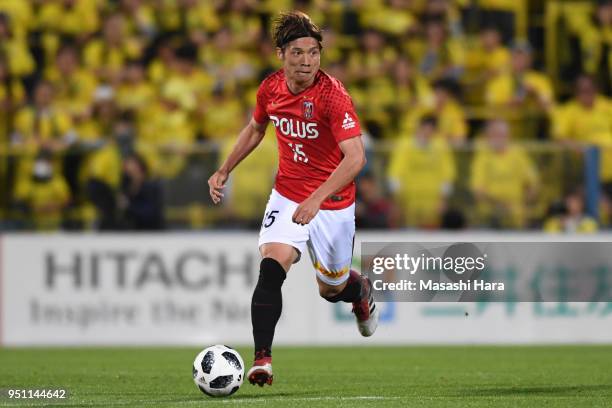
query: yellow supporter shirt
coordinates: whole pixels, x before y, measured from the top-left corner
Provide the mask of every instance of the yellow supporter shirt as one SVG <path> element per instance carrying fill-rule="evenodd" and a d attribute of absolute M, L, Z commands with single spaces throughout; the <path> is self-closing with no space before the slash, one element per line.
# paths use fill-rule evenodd
<path fill-rule="evenodd" d="M 152 82 L 156 85 L 160 85 L 169 77 L 177 74 L 174 69 L 159 58 L 154 58 L 149 65 L 147 69 L 147 75 L 151 82 Z"/>
<path fill-rule="evenodd" d="M 521 2 L 522 4 L 523 0 L 478 0 L 479 5 L 484 8 L 509 11 L 514 11 L 522 7 Z"/>
<path fill-rule="evenodd" d="M 523 87 L 530 88 L 544 101 L 551 103 L 554 97 L 552 84 L 549 79 L 545 75 L 535 71 L 528 71 L 522 77 L 517 79 L 510 73 L 504 73 L 490 80 L 485 88 L 486 100 L 489 104 L 498 105 L 502 105 L 509 104 L 516 95 L 522 81 Z"/>
<path fill-rule="evenodd" d="M 388 172 L 388 176 L 395 188 L 406 221 L 410 225 L 431 225 L 439 223 L 440 203 L 444 197 L 445 189 L 449 188 L 456 178 L 456 172 L 454 156 L 446 141 L 441 136 L 434 136 L 427 146 L 422 146 L 413 138 L 401 140 L 393 151 L 391 157 Z"/>
<path fill-rule="evenodd" d="M 73 7 L 64 7 L 61 1 L 51 1 L 43 2 L 37 15 L 36 25 L 38 29 L 42 32 L 41 41 L 42 46 L 45 52 L 45 59 L 49 61 L 53 60 L 61 44 L 62 36 L 69 36 L 77 38 L 83 38 L 87 35 L 91 34 L 98 30 L 100 25 L 100 20 L 97 5 L 95 0 L 81 0 L 75 1 Z"/>
<path fill-rule="evenodd" d="M 81 180 L 95 179 L 104 182 L 114 189 L 118 189 L 121 181 L 122 162 L 120 153 L 118 148 L 114 142 L 109 141 L 105 145 L 91 153 L 82 167 Z"/>
<path fill-rule="evenodd" d="M 437 50 L 430 49 L 428 44 L 422 40 L 417 40 L 406 42 L 406 50 L 412 58 L 416 62 L 421 74 L 432 82 L 445 76 L 446 72 L 449 68 L 462 68 L 465 64 L 466 54 L 465 45 L 463 39 L 459 37 L 449 37 L 441 47 Z M 426 58 L 434 56 L 435 54 L 435 58 L 425 65 Z"/>
<path fill-rule="evenodd" d="M 126 83 L 120 85 L 117 90 L 117 105 L 123 110 L 132 110 L 139 112 L 146 109 L 151 104 L 156 97 L 155 88 L 149 82 L 144 81 L 136 84 Z"/>
<path fill-rule="evenodd" d="M 189 123 L 189 119 L 187 113 L 181 110 L 172 110 L 174 111 L 162 110 L 163 114 L 158 114 L 153 117 L 149 126 L 145 126 L 144 132 L 142 135 L 144 141 L 160 145 L 171 144 L 191 144 L 194 140 L 194 135 Z"/>
<path fill-rule="evenodd" d="M 105 133 L 101 126 L 99 122 L 93 118 L 84 118 L 75 121 L 74 126 L 80 142 L 87 143 L 95 142 L 99 141 L 104 138 Z"/>
<path fill-rule="evenodd" d="M 208 100 L 212 92 L 214 85 L 214 78 L 206 72 L 196 68 L 189 73 L 185 73 L 175 72 L 170 74 L 166 79 L 163 86 L 172 87 L 179 87 L 192 94 L 195 99 L 196 103 L 202 103 Z"/>
<path fill-rule="evenodd" d="M 499 47 L 490 52 L 480 47 L 475 47 L 474 49 L 469 51 L 466 61 L 469 69 L 475 71 L 493 74 L 499 74 L 507 71 L 511 61 L 511 52 L 505 47 Z"/>
<path fill-rule="evenodd" d="M 612 181 L 612 101 L 603 96 L 597 96 L 593 107 L 589 109 L 575 101 L 571 101 L 566 104 L 556 111 L 553 117 L 553 133 L 554 137 L 560 140 L 568 140 L 598 146 L 602 149 L 600 178 L 606 182 Z"/>
<path fill-rule="evenodd" d="M 187 25 L 190 30 L 197 29 L 201 29 L 207 32 L 217 32 L 222 26 L 222 21 L 215 9 L 215 4 L 212 2 L 205 1 L 199 3 L 197 6 L 189 10 L 187 17 Z"/>
<path fill-rule="evenodd" d="M 240 102 L 234 97 L 213 98 L 206 109 L 203 116 L 202 130 L 206 137 L 212 140 L 219 140 L 236 137 L 241 128 L 246 124 L 245 116 Z"/>
<path fill-rule="evenodd" d="M 189 116 L 185 111 L 179 109 L 168 110 L 160 103 L 147 110 L 148 122 L 140 122 L 140 138 L 138 146 L 154 174 L 166 178 L 172 178 L 179 174 L 185 164 L 185 160 L 190 148 L 195 141 L 195 132 L 191 124 Z"/>
<path fill-rule="evenodd" d="M 471 172 L 471 188 L 476 191 L 482 191 L 489 196 L 500 201 L 510 203 L 523 203 L 525 199 L 525 188 L 537 185 L 538 179 L 537 172 L 531 160 L 525 151 L 517 146 L 510 146 L 503 152 L 497 153 L 485 146 L 477 151 L 473 160 Z"/>
<path fill-rule="evenodd" d="M 111 47 L 102 40 L 93 40 L 89 42 L 84 51 L 84 60 L 85 66 L 92 70 L 104 68 L 116 73 L 122 69 L 126 61 L 130 59 L 138 59 L 141 55 L 141 45 L 135 38 L 126 38 L 120 46 L 116 47 Z"/>
<path fill-rule="evenodd" d="M 276 13 L 280 10 L 288 10 L 292 8 L 293 4 L 293 0 L 262 0 L 255 3 L 257 5 L 257 9 L 262 12 Z"/>
<path fill-rule="evenodd" d="M 576 35 L 590 26 L 592 22 L 591 21 L 590 16 L 594 6 L 588 2 L 567 2 L 562 8 L 563 18 L 570 33 Z"/>
<path fill-rule="evenodd" d="M 418 106 L 404 118 L 401 128 L 402 135 L 413 135 L 421 118 L 427 115 L 432 115 L 436 117 L 438 122 L 437 126 L 439 134 L 452 144 L 459 144 L 465 140 L 468 132 L 468 128 L 465 113 L 461 105 L 456 102 L 451 100 L 444 105 L 440 110 L 436 110 L 432 107 L 424 106 Z"/>
<path fill-rule="evenodd" d="M 56 141 L 66 140 L 67 137 L 72 136 L 76 137 L 70 117 L 64 113 L 53 109 L 49 109 L 43 112 L 37 113 L 32 107 L 28 106 L 21 109 L 16 115 L 14 124 L 17 137 L 17 146 L 22 154 L 17 162 L 17 166 L 15 186 L 17 191 L 28 182 L 35 156 L 39 150 L 41 142 Z M 53 163 L 56 171 L 60 170 L 59 162 L 56 158 Z"/>
<path fill-rule="evenodd" d="M 28 46 L 26 38 L 22 39 L 15 37 L 8 40 L 0 42 L 0 57 L 3 57 L 7 60 L 10 73 L 14 76 L 19 77 L 23 77 L 32 73 L 35 67 L 35 63 Z"/>
<path fill-rule="evenodd" d="M 260 144 L 232 173 L 228 183 L 227 202 L 233 214 L 242 219 L 248 220 L 259 219 L 264 209 L 274 181 L 274 176 L 277 166 L 277 150 L 273 126 L 268 126 L 265 137 Z M 235 143 L 235 139 L 227 139 L 222 146 L 223 160 L 228 156 Z"/>
<path fill-rule="evenodd" d="M 0 12 L 5 13 L 9 16 L 11 23 L 11 27 L 13 34 L 19 38 L 26 38 L 28 31 L 34 26 L 35 22 L 34 16 L 32 12 L 32 5 L 30 1 L 10 0 L 0 0 Z"/>
<path fill-rule="evenodd" d="M 32 212 L 34 222 L 37 228 L 47 230 L 59 227 L 62 217 L 62 209 L 67 204 L 70 199 L 70 193 L 68 185 L 61 175 L 55 174 L 48 182 L 37 182 L 29 178 L 24 178 L 24 182 L 19 184 L 15 196 L 17 200 L 25 202 L 30 208 Z"/>
<path fill-rule="evenodd" d="M 362 13 L 360 17 L 360 20 L 365 27 L 372 28 L 388 34 L 397 36 L 405 33 L 417 24 L 417 20 L 413 14 L 408 10 L 389 7 L 374 7 L 371 11 Z"/>
<path fill-rule="evenodd" d="M 154 3 L 154 13 L 162 31 L 177 31 L 181 26 L 181 18 L 182 20 L 181 11 L 179 5 L 179 0 L 160 0 L 155 2 Z"/>
<path fill-rule="evenodd" d="M 401 112 L 410 112 L 413 107 L 421 106 L 431 108 L 434 104 L 434 93 L 428 81 L 419 75 L 416 76 L 411 85 L 403 86 L 396 85 L 394 89 L 395 96 L 395 100 Z"/>
<path fill-rule="evenodd" d="M 232 33 L 233 33 L 234 47 L 239 47 L 244 48 L 250 46 L 254 46 L 262 30 L 261 19 L 257 16 L 246 16 L 240 13 L 230 12 L 222 18 L 223 27 L 229 27 Z"/>
<path fill-rule="evenodd" d="M 69 8 L 63 6 L 61 1 L 52 1 L 43 3 L 38 14 L 38 27 L 46 31 L 50 31 L 75 36 L 83 34 L 93 33 L 99 28 L 100 22 L 97 6 L 95 0 L 79 0 L 74 2 L 74 6 Z"/>
<path fill-rule="evenodd" d="M 253 61 L 253 57 L 248 52 L 237 49 L 220 49 L 211 45 L 200 46 L 198 58 L 199 60 L 215 78 L 221 81 L 226 89 L 234 89 L 237 81 L 247 81 L 253 79 L 254 69 L 256 65 Z"/>
<path fill-rule="evenodd" d="M 396 59 L 396 53 L 391 47 L 386 47 L 380 52 L 361 52 L 355 51 L 350 54 L 348 64 L 348 71 L 351 76 L 355 78 L 363 78 L 361 77 L 375 78 L 384 75 L 386 68 Z"/>
<path fill-rule="evenodd" d="M 612 66 L 612 26 L 599 26 L 595 24 L 593 16 L 594 10 L 593 5 L 586 2 L 568 2 L 568 4 L 564 4 L 564 18 L 567 22 L 568 28 L 571 33 L 578 37 L 581 53 L 581 61 L 583 69 L 588 73 L 595 74 L 600 68 L 600 64 L 602 57 L 607 58 Z M 607 46 L 608 51 L 608 55 L 604 56 L 602 54 L 605 50 Z M 612 71 L 608 74 L 612 76 Z"/>
<path fill-rule="evenodd" d="M 0 105 L 7 103 L 10 99 L 13 111 L 25 102 L 25 91 L 21 81 L 13 80 L 8 87 L 5 83 L 0 83 Z M 7 127 L 9 120 L 9 114 L 7 110 L 0 110 L 0 146 L 1 146 L 8 141 L 9 131 Z"/>
<path fill-rule="evenodd" d="M 47 71 L 46 78 L 54 85 L 55 91 L 55 105 L 61 110 L 71 114 L 81 114 L 87 111 L 91 105 L 94 93 L 98 83 L 96 77 L 89 71 L 85 69 L 78 69 L 68 77 L 63 77 L 59 71 L 55 69 L 51 69 Z"/>
<path fill-rule="evenodd" d="M 25 101 L 25 91 L 21 81 L 15 80 L 10 81 L 10 86 L 7 86 L 5 82 L 0 83 L 0 103 L 11 98 L 13 106 L 17 106 Z"/>
<path fill-rule="evenodd" d="M 489 200 L 477 203 L 477 212 L 487 224 L 497 219 L 501 226 L 513 228 L 523 228 L 526 218 L 526 190 L 538 186 L 538 173 L 531 160 L 523 149 L 517 146 L 510 146 L 500 153 L 494 152 L 487 147 L 483 147 L 477 151 L 472 163 L 470 184 L 473 191 L 484 193 Z M 489 201 L 494 200 L 496 204 Z"/>
<path fill-rule="evenodd" d="M 38 113 L 31 107 L 24 107 L 17 113 L 15 121 L 15 128 L 23 142 L 27 145 L 35 144 L 36 140 L 45 141 L 54 139 L 59 140 L 67 136 L 72 129 L 72 122 L 69 116 L 63 112 L 55 109 L 49 109 L 43 112 Z"/>
<path fill-rule="evenodd" d="M 602 58 L 607 59 L 608 67 L 612 66 L 612 27 L 607 27 L 599 31 L 594 32 L 588 38 L 584 38 L 581 45 L 583 49 L 583 66 L 586 72 L 591 74 L 595 74 L 601 70 L 601 64 Z M 612 70 L 607 73 L 608 77 L 612 80 Z M 607 54 L 603 54 L 607 48 Z"/>
<path fill-rule="evenodd" d="M 358 88 L 350 88 L 355 103 L 365 120 L 378 123 L 384 129 L 390 129 L 390 108 L 394 106 L 398 101 L 393 97 L 395 96 L 393 84 L 389 78 L 382 77 L 375 77 L 365 83 L 365 86 Z"/>
<path fill-rule="evenodd" d="M 546 220 L 544 224 L 543 230 L 548 233 L 561 233 L 565 232 L 572 233 L 595 233 L 598 229 L 598 224 L 594 219 L 588 216 L 581 217 L 581 219 L 564 223 L 562 217 L 552 217 Z"/>
<path fill-rule="evenodd" d="M 145 4 L 142 1 L 134 14 L 126 15 L 125 24 L 127 35 L 140 35 L 149 33 L 156 29 L 155 12 L 151 5 Z"/>
<path fill-rule="evenodd" d="M 483 62 L 484 62 L 483 66 L 487 71 L 495 73 L 499 73 L 505 71 L 510 64 L 511 56 L 510 52 L 507 48 L 503 47 L 497 47 L 493 52 L 487 53 L 486 57 Z"/>
<path fill-rule="evenodd" d="M 176 31 L 184 28 L 190 31 L 195 30 L 202 30 L 208 32 L 216 32 L 222 25 L 219 17 L 215 9 L 215 3 L 208 1 L 199 1 L 192 7 L 187 8 L 181 7 L 178 0 L 161 0 L 155 2 L 155 8 L 153 12 L 163 31 Z"/>

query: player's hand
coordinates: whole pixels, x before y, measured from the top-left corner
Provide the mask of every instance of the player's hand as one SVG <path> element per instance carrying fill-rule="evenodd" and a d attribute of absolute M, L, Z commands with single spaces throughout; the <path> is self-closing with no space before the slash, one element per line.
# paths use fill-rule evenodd
<path fill-rule="evenodd" d="M 311 196 L 298 205 L 292 217 L 293 222 L 301 225 L 305 225 L 309 223 L 316 215 L 319 210 L 322 203 L 321 201 Z"/>
<path fill-rule="evenodd" d="M 225 186 L 225 183 L 228 177 L 228 174 L 219 170 L 218 170 L 208 179 L 209 191 L 211 197 L 214 204 L 218 204 L 221 200 L 224 195 L 221 191 Z"/>

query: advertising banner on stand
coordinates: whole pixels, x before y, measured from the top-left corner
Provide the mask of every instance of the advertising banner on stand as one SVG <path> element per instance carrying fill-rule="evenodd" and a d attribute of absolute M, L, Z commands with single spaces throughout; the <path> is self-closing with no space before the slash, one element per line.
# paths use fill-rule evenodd
<path fill-rule="evenodd" d="M 217 343 L 250 345 L 252 341 L 250 314 L 251 295 L 258 278 L 260 257 L 257 247 L 257 233 L 227 233 L 191 234 L 104 234 L 4 235 L 1 240 L 0 283 L 0 344 L 7 346 L 48 345 L 198 345 Z M 527 302 L 512 297 L 492 302 L 422 302 L 406 301 L 388 291 L 377 294 L 381 316 L 379 329 L 374 337 L 364 339 L 358 334 L 349 304 L 330 304 L 319 297 L 313 269 L 307 256 L 292 268 L 283 287 L 283 314 L 276 331 L 275 344 L 419 344 L 612 343 L 612 302 L 605 301 L 608 281 L 598 284 L 598 298 L 552 302 Z M 551 240 L 540 235 L 522 234 L 514 237 L 476 234 L 464 235 L 384 233 L 358 233 L 355 245 L 354 267 L 361 269 L 361 244 L 371 242 L 533 242 Z M 528 278 L 544 268 L 571 271 L 571 257 L 555 257 L 551 251 L 535 251 L 529 258 L 517 260 L 510 252 L 496 251 L 496 268 L 511 268 L 520 265 L 520 273 Z M 602 261 L 596 265 L 600 271 L 612 271 L 612 264 Z M 598 236 L 594 240 L 605 246 L 612 237 Z M 568 242 L 579 237 L 563 237 Z"/>

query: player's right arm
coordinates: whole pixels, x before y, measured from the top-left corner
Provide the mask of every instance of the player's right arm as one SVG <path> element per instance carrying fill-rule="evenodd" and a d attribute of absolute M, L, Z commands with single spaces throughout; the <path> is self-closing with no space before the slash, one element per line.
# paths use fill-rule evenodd
<path fill-rule="evenodd" d="M 222 190 L 229 175 L 234 168 L 256 148 L 264 137 L 267 125 L 267 121 L 263 123 L 258 123 L 253 117 L 249 124 L 241 131 L 237 140 L 231 152 L 221 167 L 209 178 L 208 182 L 210 195 L 214 203 L 218 204 L 223 196 Z"/>
<path fill-rule="evenodd" d="M 266 109 L 268 98 L 268 80 L 264 80 L 257 91 L 256 103 L 252 118 L 249 124 L 241 131 L 237 140 L 230 154 L 222 165 L 208 180 L 210 194 L 214 203 L 218 204 L 223 196 L 221 190 L 225 187 L 225 183 L 232 170 L 258 146 L 264 136 L 269 119 Z"/>

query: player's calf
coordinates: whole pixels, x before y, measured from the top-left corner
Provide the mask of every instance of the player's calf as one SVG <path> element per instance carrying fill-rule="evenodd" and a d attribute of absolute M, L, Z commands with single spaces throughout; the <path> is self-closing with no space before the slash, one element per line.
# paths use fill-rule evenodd
<path fill-rule="evenodd" d="M 254 384 L 263 385 L 272 383 L 271 350 L 276 325 L 280 317 L 282 309 L 282 297 L 281 288 L 286 276 L 286 272 L 280 263 L 273 258 L 265 258 L 261 261 L 259 278 L 253 294 L 251 306 L 251 317 L 253 329 L 255 352 L 255 360 L 253 366 L 247 374 L 248 381 Z"/>
<path fill-rule="evenodd" d="M 321 297 L 332 303 L 336 303 L 341 301 L 346 302 L 354 302 L 360 300 L 363 282 L 359 273 L 353 270 L 352 269 L 346 282 L 343 286 L 339 285 L 335 286 L 319 283 L 319 290 Z"/>
<path fill-rule="evenodd" d="M 370 336 L 375 332 L 378 322 L 378 311 L 374 302 L 372 285 L 369 279 L 355 271 L 351 269 L 346 285 L 342 291 L 332 296 L 322 296 L 328 301 L 334 303 L 341 301 L 353 303 L 352 311 L 355 315 L 359 332 L 366 337 Z"/>

